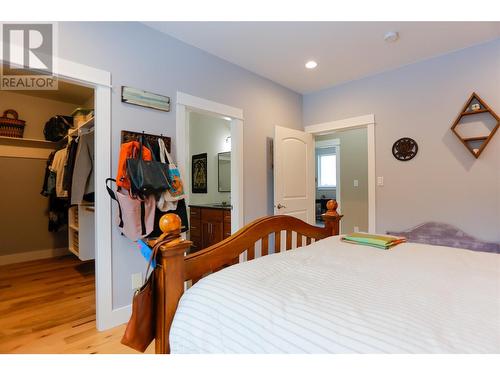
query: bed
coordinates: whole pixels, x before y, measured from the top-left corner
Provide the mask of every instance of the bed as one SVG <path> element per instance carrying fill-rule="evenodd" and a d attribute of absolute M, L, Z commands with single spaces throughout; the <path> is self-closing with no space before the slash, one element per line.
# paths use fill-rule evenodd
<path fill-rule="evenodd" d="M 500 258 L 498 254 L 472 251 L 450 247 L 411 243 L 402 244 L 388 251 L 341 242 L 337 232 L 340 217 L 333 208 L 335 204 L 329 202 L 329 211 L 324 216 L 326 228 L 315 228 L 291 217 L 271 217 L 260 219 L 221 243 L 186 257 L 182 254 L 187 242 L 173 236 L 162 251 L 161 266 L 158 270 L 156 353 L 500 353 Z M 278 249 L 299 248 L 267 255 L 270 244 L 279 245 L 269 235 L 284 230 L 284 243 Z M 262 257 L 254 259 L 255 251 L 251 244 L 260 238 L 268 238 L 262 241 Z M 185 280 L 191 280 L 193 286 L 184 291 Z M 293 238 L 291 229 L 300 235 Z M 241 263 L 243 254 L 247 259 Z"/>

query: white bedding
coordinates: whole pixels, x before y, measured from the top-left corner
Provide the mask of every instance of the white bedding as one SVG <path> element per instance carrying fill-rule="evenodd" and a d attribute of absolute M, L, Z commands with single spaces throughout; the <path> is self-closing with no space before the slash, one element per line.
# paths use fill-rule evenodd
<path fill-rule="evenodd" d="M 500 255 L 445 247 L 406 243 L 387 251 L 364 246 L 343 243 L 336 237 L 331 237 L 306 247 L 257 259 L 230 267 L 202 279 L 183 295 L 171 328 L 170 341 L 172 353 L 500 353 Z"/>

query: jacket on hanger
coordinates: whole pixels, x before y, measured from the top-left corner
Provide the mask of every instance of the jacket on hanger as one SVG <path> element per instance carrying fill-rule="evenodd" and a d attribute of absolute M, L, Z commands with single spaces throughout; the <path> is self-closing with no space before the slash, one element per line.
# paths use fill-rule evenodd
<path fill-rule="evenodd" d="M 56 152 L 54 151 L 52 152 L 51 152 L 47 160 L 46 165 L 44 179 L 42 189 L 40 194 L 46 197 L 50 194 L 53 188 L 55 188 L 55 183 L 54 178 L 55 174 L 51 171 L 51 166 Z"/>
<path fill-rule="evenodd" d="M 58 198 L 56 192 L 56 186 L 57 174 L 52 167 L 56 152 L 54 151 L 49 156 L 47 161 L 43 185 L 41 194 L 48 197 L 48 228 L 49 232 L 56 232 L 64 227 L 68 222 L 68 202 L 67 198 Z"/>
<path fill-rule="evenodd" d="M 68 146 L 67 156 L 64 168 L 63 187 L 69 193 L 71 193 L 72 178 L 73 174 L 76 157 L 77 150 L 78 146 L 78 138 L 76 138 L 71 140 Z"/>
<path fill-rule="evenodd" d="M 80 204 L 84 198 L 88 198 L 93 197 L 94 189 L 94 137 L 92 133 L 80 135 L 74 165 L 71 186 L 71 204 Z"/>
<path fill-rule="evenodd" d="M 68 198 L 68 192 L 63 188 L 64 168 L 67 152 L 67 147 L 56 152 L 53 159 L 51 166 L 51 171 L 55 172 L 56 176 L 56 196 L 59 198 Z"/>

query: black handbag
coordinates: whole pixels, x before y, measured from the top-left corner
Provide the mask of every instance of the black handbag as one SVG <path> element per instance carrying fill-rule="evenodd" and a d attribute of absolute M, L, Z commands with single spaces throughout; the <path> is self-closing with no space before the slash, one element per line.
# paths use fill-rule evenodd
<path fill-rule="evenodd" d="M 131 191 L 133 195 L 137 195 L 143 197 L 153 194 L 158 194 L 168 189 L 169 188 L 168 175 L 168 165 L 167 165 L 155 160 L 154 153 L 151 153 L 153 160 L 149 161 L 143 160 L 142 154 L 144 141 L 144 137 L 141 135 L 139 151 L 136 158 L 130 158 L 126 160 L 127 172 L 131 182 Z"/>

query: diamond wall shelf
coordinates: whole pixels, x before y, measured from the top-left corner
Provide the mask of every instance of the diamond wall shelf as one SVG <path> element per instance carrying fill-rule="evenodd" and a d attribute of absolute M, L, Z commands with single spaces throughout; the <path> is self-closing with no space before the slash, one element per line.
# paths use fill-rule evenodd
<path fill-rule="evenodd" d="M 500 125 L 500 119 L 494 111 L 474 92 L 469 98 L 458 116 L 451 127 L 453 132 L 475 158 L 478 158 L 494 135 Z M 464 137 L 457 131 L 461 124 L 461 120 L 469 116 L 481 114 L 482 113 L 487 113 L 494 119 L 495 123 L 493 127 L 488 134 L 477 136 Z"/>

